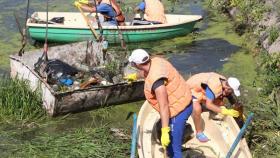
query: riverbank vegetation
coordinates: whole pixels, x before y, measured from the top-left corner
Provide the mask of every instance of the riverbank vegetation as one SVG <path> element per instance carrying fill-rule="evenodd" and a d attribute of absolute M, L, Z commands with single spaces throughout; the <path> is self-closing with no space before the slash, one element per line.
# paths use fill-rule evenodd
<path fill-rule="evenodd" d="M 273 8 L 269 8 L 264 5 L 265 1 L 261 0 L 209 0 L 208 2 L 213 14 L 217 14 L 223 13 L 231 18 L 236 31 L 241 35 L 244 40 L 242 45 L 249 50 L 247 52 L 254 56 L 255 63 L 258 65 L 256 69 L 257 75 L 252 79 L 249 75 L 248 78 L 249 82 L 244 82 L 245 86 L 253 88 L 257 91 L 256 97 L 248 95 L 244 100 L 244 104 L 247 104 L 246 111 L 251 111 L 255 113 L 254 122 L 253 120 L 252 126 L 246 136 L 249 146 L 254 157 L 277 157 L 280 153 L 280 146 L 275 144 L 280 144 L 280 66 L 280 52 L 269 54 L 258 41 L 260 40 L 259 32 L 256 32 L 256 26 L 259 30 L 259 22 L 263 17 L 264 13 L 270 12 Z M 269 46 L 279 37 L 279 30 L 275 27 L 268 27 L 268 33 Z M 264 31 L 267 28 L 263 28 Z"/>

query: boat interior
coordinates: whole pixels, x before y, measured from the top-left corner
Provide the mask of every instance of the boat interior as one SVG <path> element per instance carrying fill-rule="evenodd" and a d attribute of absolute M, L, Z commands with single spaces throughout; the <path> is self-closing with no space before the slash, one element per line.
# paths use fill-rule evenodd
<path fill-rule="evenodd" d="M 204 133 L 209 137 L 210 141 L 203 143 L 200 142 L 195 138 L 194 125 L 192 117 L 189 118 L 186 124 L 186 127 L 183 146 L 183 153 L 184 157 L 207 158 L 220 158 L 225 157 L 236 137 L 238 135 L 239 129 L 238 125 L 232 117 L 227 117 L 215 116 L 208 112 L 204 112 L 202 116 L 204 128 Z M 164 157 L 164 153 L 159 140 L 160 136 L 160 126 L 158 124 L 160 117 L 157 111 L 154 110 L 146 101 L 142 107 L 139 113 L 138 120 L 138 134 L 139 132 L 138 141 L 138 152 L 140 158 L 155 158 Z M 242 139 L 233 152 L 232 157 L 239 158 L 248 158 L 252 157 L 245 139 Z"/>

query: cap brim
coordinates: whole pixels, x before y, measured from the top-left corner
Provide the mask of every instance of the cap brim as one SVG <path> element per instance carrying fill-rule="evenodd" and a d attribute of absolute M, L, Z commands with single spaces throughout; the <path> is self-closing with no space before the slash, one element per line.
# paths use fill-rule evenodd
<path fill-rule="evenodd" d="M 240 91 L 238 90 L 234 90 L 234 93 L 237 97 L 240 96 Z"/>

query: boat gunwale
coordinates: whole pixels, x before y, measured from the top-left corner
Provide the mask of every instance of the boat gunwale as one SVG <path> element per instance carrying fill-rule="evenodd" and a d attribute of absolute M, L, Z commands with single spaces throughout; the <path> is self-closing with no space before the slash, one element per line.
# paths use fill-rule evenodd
<path fill-rule="evenodd" d="M 138 30 L 153 29 L 162 28 L 175 27 L 179 25 L 184 24 L 195 22 L 197 22 L 203 19 L 202 15 L 191 15 L 173 14 L 165 14 L 168 16 L 173 16 L 192 17 L 196 17 L 193 19 L 187 20 L 183 20 L 180 22 L 171 23 L 152 25 L 148 25 L 126 26 L 102 26 L 103 30 L 117 30 L 119 29 L 123 31 L 128 30 Z M 66 27 L 65 25 L 61 24 L 48 24 L 48 28 L 53 28 L 72 29 L 89 29 L 89 27 L 85 25 L 86 26 L 80 27 L 75 27 L 71 26 Z M 44 28 L 46 27 L 46 24 L 42 24 L 32 23 L 29 21 L 31 20 L 30 17 L 27 21 L 27 27 L 31 27 Z M 72 12 L 51 12 L 54 13 L 74 13 Z M 98 29 L 98 26 L 93 26 L 94 29 Z M 40 12 L 35 12 L 31 15 L 38 13 Z M 78 14 L 78 12 L 75 12 L 75 14 Z"/>

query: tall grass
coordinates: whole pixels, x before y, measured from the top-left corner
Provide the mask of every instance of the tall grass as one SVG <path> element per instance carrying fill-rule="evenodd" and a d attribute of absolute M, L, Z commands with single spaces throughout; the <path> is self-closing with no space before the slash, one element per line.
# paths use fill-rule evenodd
<path fill-rule="evenodd" d="M 0 77 L 0 121 L 9 119 L 16 120 L 22 120 L 20 121 L 28 120 L 40 117 L 44 115 L 44 111 L 41 106 L 42 104 L 40 97 L 41 98 L 37 91 L 33 92 L 30 90 L 26 82 L 8 77 Z"/>

